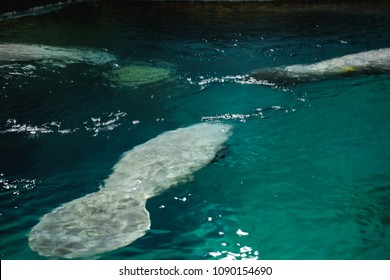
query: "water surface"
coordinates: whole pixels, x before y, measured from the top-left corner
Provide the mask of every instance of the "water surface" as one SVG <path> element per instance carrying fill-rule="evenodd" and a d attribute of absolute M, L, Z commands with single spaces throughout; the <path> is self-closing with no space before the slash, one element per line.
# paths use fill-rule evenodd
<path fill-rule="evenodd" d="M 148 201 L 147 207 L 151 214 L 152 228 L 145 236 L 129 246 L 94 257 L 103 259 L 390 259 L 390 121 L 389 74 L 354 76 L 296 85 L 276 86 L 240 83 L 239 76 L 260 68 L 315 62 L 348 54 L 390 47 L 390 20 L 387 11 L 377 12 L 295 9 L 263 9 L 253 4 L 225 5 L 195 4 L 135 4 L 125 7 L 106 4 L 87 11 L 82 8 L 68 8 L 57 13 L 0 22 L 0 42 L 42 44 L 64 47 L 92 48 L 115 55 L 119 66 L 142 62 L 172 65 L 174 70 L 173 78 L 166 81 L 134 87 L 122 86 L 114 83 L 105 75 L 114 65 L 93 65 L 78 63 L 66 65 L 34 62 L 1 63 L 0 68 L 0 253 L 2 259 L 44 259 L 28 247 L 27 235 L 40 217 L 61 204 L 95 191 L 108 176 L 122 153 L 168 130 L 200 122 L 221 122 L 233 125 L 234 133 L 220 158 L 195 174 L 194 180 L 170 190 Z"/>

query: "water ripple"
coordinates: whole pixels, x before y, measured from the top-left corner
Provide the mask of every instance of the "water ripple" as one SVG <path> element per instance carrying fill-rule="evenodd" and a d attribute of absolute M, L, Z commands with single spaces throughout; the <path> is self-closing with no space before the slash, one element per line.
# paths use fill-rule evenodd
<path fill-rule="evenodd" d="M 28 179 L 24 178 L 18 179 L 6 179 L 3 173 L 0 173 L 0 191 L 12 191 L 13 196 L 14 195 L 19 195 L 21 190 L 30 190 L 36 187 L 36 179 Z"/>
<path fill-rule="evenodd" d="M 91 131 L 94 133 L 93 136 L 97 136 L 99 133 L 107 131 L 111 131 L 115 129 L 117 127 L 121 125 L 120 120 L 127 116 L 127 113 L 119 111 L 115 113 L 112 112 L 108 113 L 104 113 L 103 116 L 99 117 L 93 117 L 92 116 L 90 120 L 84 122 L 86 131 Z M 132 124 L 136 124 L 135 120 Z"/>
<path fill-rule="evenodd" d="M 231 120 L 235 120 L 241 122 L 245 122 L 249 119 L 258 118 L 266 118 L 268 117 L 267 113 L 271 111 L 271 112 L 278 111 L 283 111 L 286 113 L 293 112 L 297 109 L 293 108 L 287 108 L 275 105 L 268 108 L 259 108 L 255 109 L 252 113 L 247 114 L 243 113 L 227 113 L 219 115 L 211 116 L 204 116 L 200 119 L 203 121 L 212 121 Z"/>
<path fill-rule="evenodd" d="M 11 79 L 15 77 L 15 76 L 34 77 L 38 77 L 35 73 L 37 69 L 37 67 L 31 64 L 26 64 L 26 65 L 15 63 L 17 64 L 9 64 L 0 66 L 0 70 L 1 76 L 5 78 L 6 79 Z"/>
<path fill-rule="evenodd" d="M 93 117 L 83 122 L 84 126 L 83 128 L 73 127 L 75 128 L 65 128 L 61 121 L 53 121 L 39 125 L 35 125 L 30 123 L 19 123 L 17 119 L 7 119 L 6 123 L 3 130 L 0 130 L 0 134 L 13 133 L 21 133 L 26 134 L 31 137 L 37 137 L 43 134 L 48 134 L 57 133 L 62 135 L 67 134 L 73 133 L 81 129 L 85 129 L 87 131 L 93 132 L 93 136 L 96 136 L 103 132 L 111 131 L 113 130 L 122 124 L 121 120 L 129 114 L 121 111 L 115 112 L 108 112 L 101 114 L 103 116 Z M 133 120 L 131 125 L 136 125 L 141 121 L 137 120 Z"/>
<path fill-rule="evenodd" d="M 28 124 L 21 124 L 15 119 L 8 119 L 6 122 L 5 128 L 4 130 L 0 130 L 0 134 L 11 133 L 25 133 L 31 136 L 38 136 L 41 134 L 55 133 L 66 134 L 74 132 L 78 130 L 77 128 L 71 129 L 65 129 L 61 128 L 61 122 L 57 121 L 53 121 L 49 123 L 45 123 L 40 126 Z"/>
<path fill-rule="evenodd" d="M 250 75 L 227 75 L 229 76 L 217 77 L 209 77 L 199 76 L 197 79 L 187 78 L 187 80 L 191 85 L 195 85 L 200 86 L 202 90 L 203 89 L 207 88 L 209 85 L 214 84 L 235 83 L 238 84 L 259 85 L 271 86 L 277 88 L 279 87 L 273 83 L 270 82 L 265 80 L 255 79 L 254 78 L 249 76 Z"/>

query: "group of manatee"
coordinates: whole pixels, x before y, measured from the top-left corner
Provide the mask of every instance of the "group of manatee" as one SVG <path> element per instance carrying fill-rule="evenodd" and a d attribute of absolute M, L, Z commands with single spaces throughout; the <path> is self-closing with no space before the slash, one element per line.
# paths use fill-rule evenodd
<path fill-rule="evenodd" d="M 72 48 L 56 47 L 44 45 L 28 44 L 0 44 L 0 63 L 19 62 L 25 62 L 32 61 L 43 64 L 60 65 L 65 65 L 77 63 L 83 63 L 93 65 L 110 65 L 109 69 L 102 75 L 109 80 L 114 86 L 118 85 L 122 86 L 135 87 L 167 81 L 172 79 L 174 71 L 173 65 L 168 63 L 159 61 L 145 62 L 134 62 L 120 66 L 117 62 L 117 58 L 112 54 L 106 51 L 97 50 L 82 48 Z"/>
<path fill-rule="evenodd" d="M 84 63 L 94 65 L 103 65 L 110 64 L 109 70 L 103 76 L 108 79 L 114 84 L 118 84 L 122 86 L 135 87 L 173 80 L 175 75 L 175 69 L 174 65 L 162 61 L 138 62 L 127 63 L 123 65 L 116 64 L 117 58 L 113 55 L 106 51 L 101 51 L 90 49 L 56 47 L 44 45 L 26 44 L 0 44 L 0 63 L 11 62 L 33 61 L 52 64 L 59 63 L 65 64 L 80 63 Z M 390 47 L 380 49 L 357 53 L 334 58 L 311 64 L 299 64 L 286 66 L 258 69 L 239 77 L 244 80 L 266 81 L 269 84 L 283 84 L 307 82 L 352 75 L 382 73 L 390 71 Z"/>
<path fill-rule="evenodd" d="M 33 227 L 28 237 L 30 248 L 43 256 L 61 258 L 85 258 L 126 246 L 145 235 L 151 225 L 149 214 L 145 207 L 147 200 L 174 186 L 191 179 L 191 175 L 212 161 L 225 144 L 232 132 L 232 127 L 226 124 L 210 123 L 202 123 L 166 132 L 124 153 L 114 167 L 112 173 L 104 182 L 98 191 L 63 204 L 41 218 L 38 224 Z M 116 63 L 116 57 L 108 52 L 88 49 L 66 48 L 38 45 L 14 44 L 0 44 L 0 63 L 9 63 L 27 61 L 50 63 L 60 62 L 64 64 L 77 63 L 85 63 L 95 65 L 112 63 L 112 66 L 104 76 L 116 83 L 130 87 L 136 87 L 172 79 L 175 68 L 169 64 L 137 63 L 120 66 Z M 388 72 L 390 68 L 390 47 L 335 58 L 312 64 L 301 64 L 256 70 L 242 77 L 246 79 L 265 80 L 277 84 L 314 81 L 345 75 Z"/>

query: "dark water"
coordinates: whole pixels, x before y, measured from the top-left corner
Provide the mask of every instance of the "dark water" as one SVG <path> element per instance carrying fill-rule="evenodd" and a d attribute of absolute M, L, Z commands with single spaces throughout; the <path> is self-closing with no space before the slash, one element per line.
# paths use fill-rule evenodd
<path fill-rule="evenodd" d="M 388 12 L 322 10 L 260 8 L 255 4 L 224 5 L 216 4 L 135 4 L 125 7 L 106 4 L 89 10 L 75 7 L 54 14 L 0 21 L 0 43 L 29 43 L 105 50 L 119 58 L 115 63 L 121 66 L 139 61 L 171 66 L 174 72 L 168 80 L 136 87 L 129 87 L 114 83 L 107 76 L 113 65 L 90 65 L 81 63 L 65 65 L 32 62 L 2 63 L 0 67 L 0 251 L 2 259 L 44 259 L 29 248 L 27 236 L 40 217 L 61 204 L 97 190 L 123 152 L 165 131 L 204 121 L 217 121 L 233 125 L 234 133 L 228 143 L 225 157 L 199 171 L 192 182 L 178 186 L 148 201 L 147 207 L 151 214 L 152 228 L 145 236 L 129 246 L 95 257 L 103 259 L 242 259 L 247 258 L 270 259 L 390 259 L 390 74 L 353 76 L 291 86 L 270 86 L 240 83 L 223 77 L 242 75 L 259 68 L 314 62 L 341 56 L 390 46 L 390 18 Z"/>

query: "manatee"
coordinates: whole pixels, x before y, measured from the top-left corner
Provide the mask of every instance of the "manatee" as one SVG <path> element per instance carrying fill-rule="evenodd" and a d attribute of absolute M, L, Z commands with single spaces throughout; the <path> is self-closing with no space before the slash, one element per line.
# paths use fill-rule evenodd
<path fill-rule="evenodd" d="M 124 153 L 120 159 L 113 168 L 113 172 L 104 182 L 103 186 L 97 191 L 61 205 L 41 218 L 38 224 L 33 227 L 28 238 L 30 248 L 43 256 L 61 258 L 84 258 L 110 251 L 130 244 L 139 238 L 145 235 L 152 225 L 149 214 L 145 206 L 148 199 L 157 195 L 167 189 L 189 180 L 194 173 L 212 161 L 218 152 L 223 148 L 231 133 L 231 127 L 223 124 L 200 123 L 195 125 L 166 132 Z"/>
<path fill-rule="evenodd" d="M 102 65 L 116 60 L 115 56 L 105 51 L 99 51 L 91 49 L 57 47 L 44 45 L 30 44 L 0 44 L 0 62 L 12 62 L 35 61 L 43 63 L 47 63 L 60 62 L 64 64 L 81 63 L 85 63 L 95 65 Z"/>
<path fill-rule="evenodd" d="M 384 48 L 382 49 L 374 50 L 347 55 L 340 57 L 322 61 L 317 63 L 309 64 L 300 64 L 281 67 L 267 68 L 256 70 L 249 74 L 247 78 L 262 81 L 267 81 L 276 84 L 294 83 L 316 81 L 337 77 L 364 74 L 386 73 L 390 71 L 390 48 Z"/>
<path fill-rule="evenodd" d="M 145 85 L 150 84 L 156 84 L 162 82 L 171 80 L 173 78 L 174 66 L 168 63 L 156 63 L 134 62 L 127 65 L 122 66 L 118 66 L 106 74 L 106 77 L 115 85 L 131 87 L 136 87 Z"/>
<path fill-rule="evenodd" d="M 103 77 L 109 80 L 113 86 L 137 87 L 150 84 L 158 84 L 162 82 L 169 81 L 174 79 L 174 71 L 175 67 L 171 64 L 163 61 L 143 62 L 134 62 L 122 61 L 124 65 L 120 66 L 116 63 L 108 63 L 116 61 L 116 57 L 108 52 L 82 48 L 68 48 L 43 45 L 29 44 L 0 44 L 0 63 L 29 62 L 31 61 L 43 64 L 56 65 L 67 65 L 77 63 L 84 63 L 92 65 L 104 65 L 109 64 L 109 67 L 104 68 Z"/>

